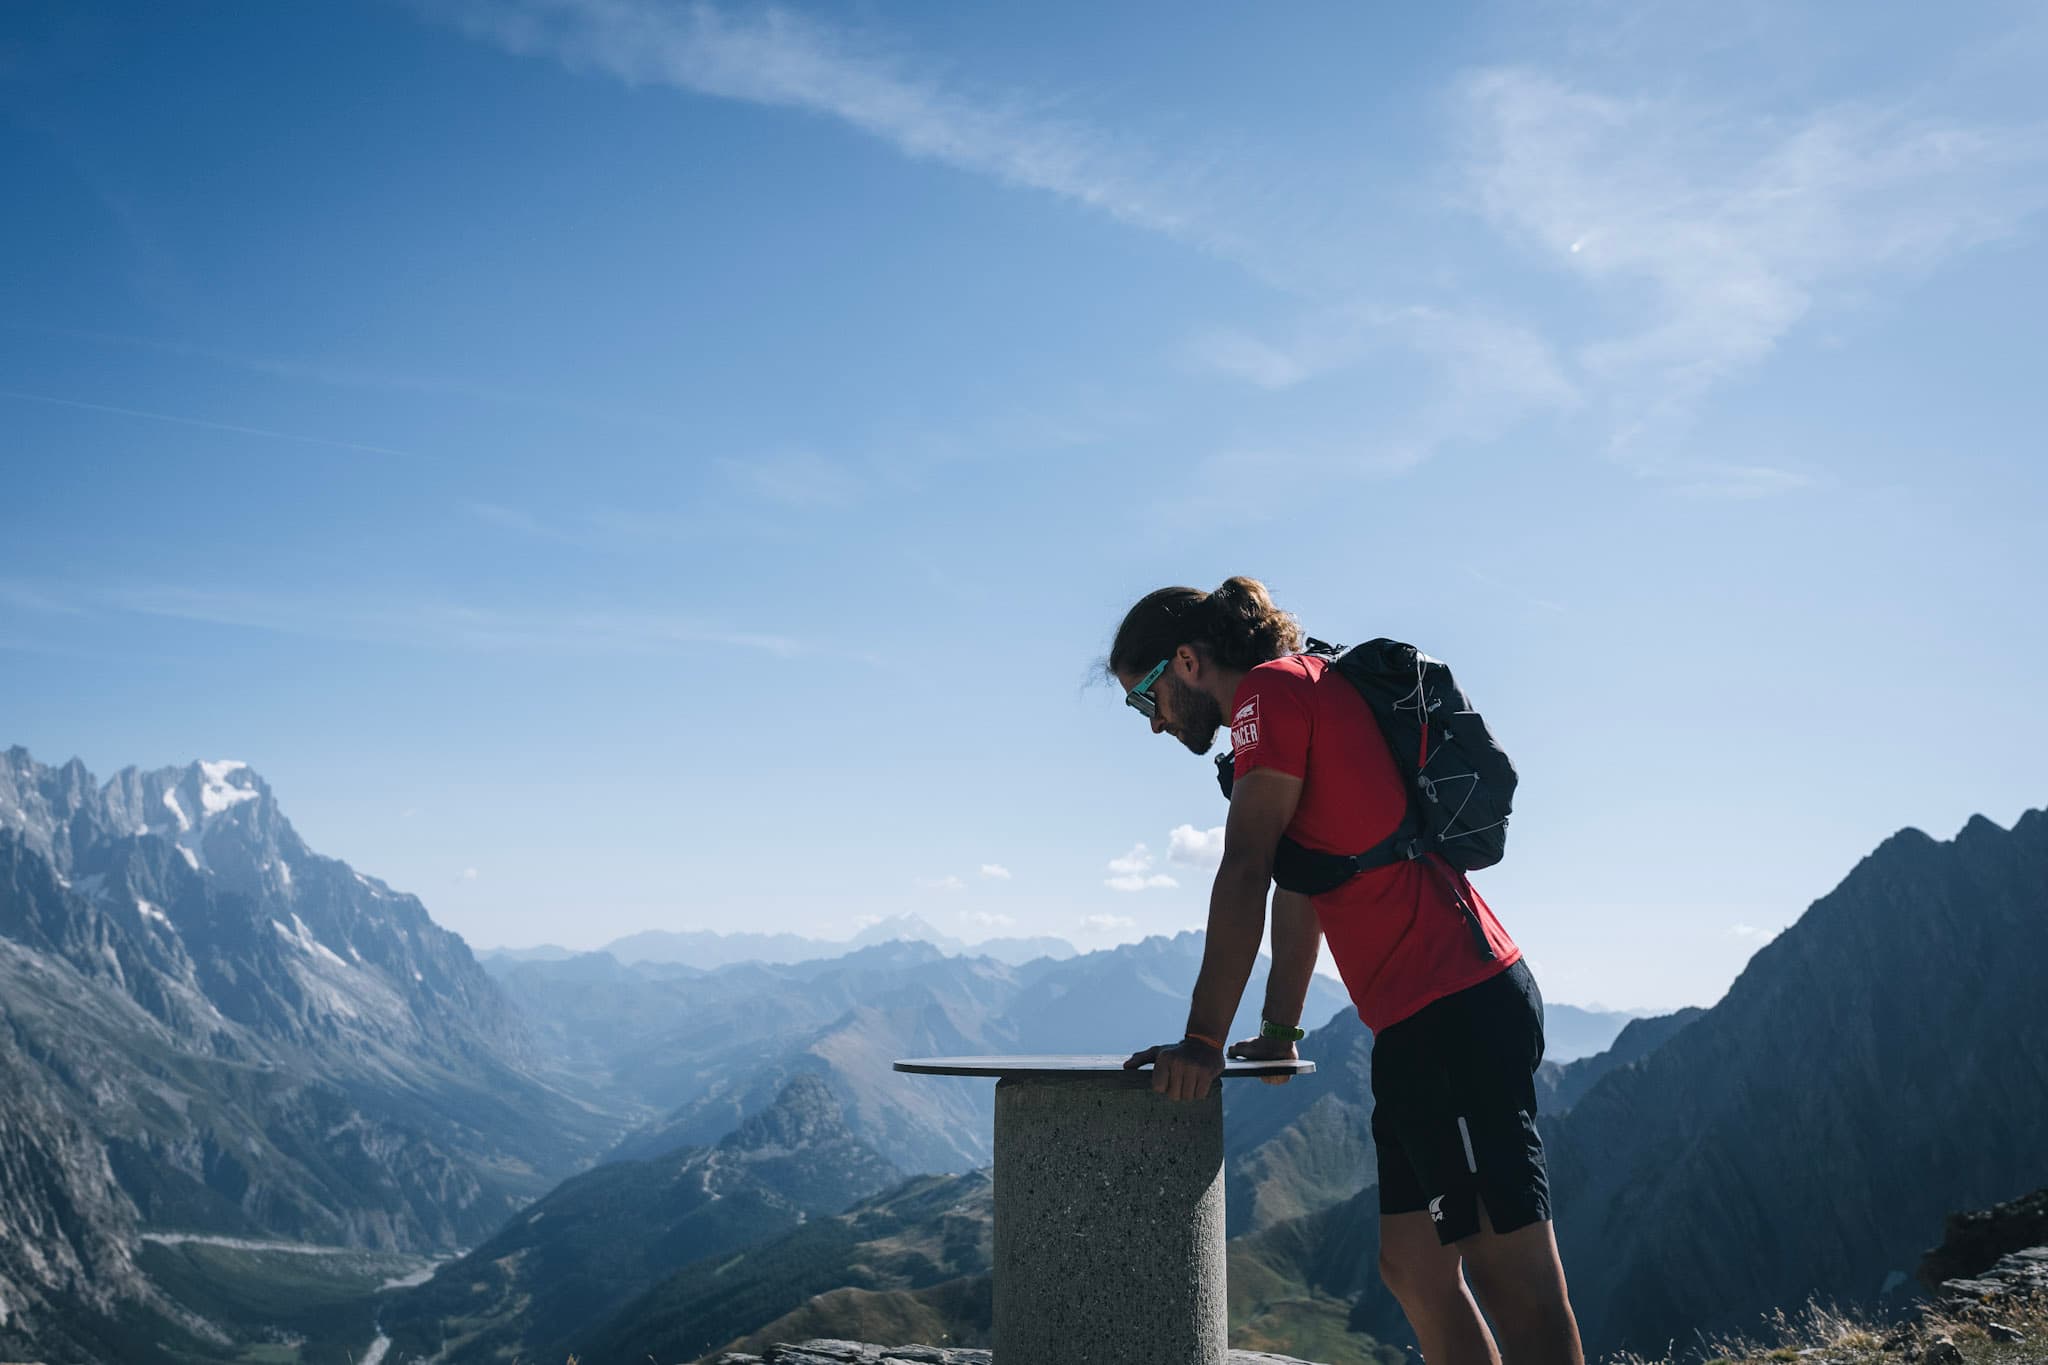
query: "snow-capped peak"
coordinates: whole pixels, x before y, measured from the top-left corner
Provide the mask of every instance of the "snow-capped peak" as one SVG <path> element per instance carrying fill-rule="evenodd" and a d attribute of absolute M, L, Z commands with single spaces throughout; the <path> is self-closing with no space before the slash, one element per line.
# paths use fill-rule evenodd
<path fill-rule="evenodd" d="M 209 815 L 222 813 L 237 804 L 257 798 L 260 793 L 251 787 L 235 785 L 229 779 L 232 774 L 248 770 L 245 762 L 230 760 L 214 761 L 200 761 L 197 765 L 202 777 L 200 799 L 204 812 Z"/>

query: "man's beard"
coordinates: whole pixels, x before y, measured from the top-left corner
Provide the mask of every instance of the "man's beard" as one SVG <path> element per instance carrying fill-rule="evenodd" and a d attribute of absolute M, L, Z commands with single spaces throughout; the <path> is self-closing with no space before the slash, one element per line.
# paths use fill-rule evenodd
<path fill-rule="evenodd" d="M 1212 747 L 1216 733 L 1221 728 L 1224 719 L 1222 707 L 1207 693 L 1193 688 L 1176 677 L 1169 675 L 1161 680 L 1170 686 L 1172 709 L 1177 719 L 1168 730 L 1195 755 L 1206 755 Z"/>

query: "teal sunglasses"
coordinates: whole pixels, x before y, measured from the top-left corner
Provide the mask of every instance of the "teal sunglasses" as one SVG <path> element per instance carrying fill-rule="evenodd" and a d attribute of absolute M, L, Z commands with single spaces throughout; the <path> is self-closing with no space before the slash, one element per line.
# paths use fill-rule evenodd
<path fill-rule="evenodd" d="M 1149 720 L 1155 717 L 1157 712 L 1157 700 L 1152 690 L 1168 666 L 1169 660 L 1163 660 L 1144 676 L 1140 682 L 1126 692 L 1125 703 Z"/>

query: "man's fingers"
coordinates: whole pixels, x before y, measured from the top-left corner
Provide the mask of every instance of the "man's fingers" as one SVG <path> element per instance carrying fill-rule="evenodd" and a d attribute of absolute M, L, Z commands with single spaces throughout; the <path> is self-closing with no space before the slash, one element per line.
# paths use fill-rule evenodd
<path fill-rule="evenodd" d="M 1124 1069 L 1134 1069 L 1154 1061 L 1162 1048 L 1161 1044 L 1136 1052 L 1124 1062 Z"/>

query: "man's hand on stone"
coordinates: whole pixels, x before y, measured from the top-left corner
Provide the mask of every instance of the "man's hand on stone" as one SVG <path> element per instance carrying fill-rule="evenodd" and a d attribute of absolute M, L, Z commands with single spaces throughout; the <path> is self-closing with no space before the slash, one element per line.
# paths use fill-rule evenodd
<path fill-rule="evenodd" d="M 1230 1045 L 1228 1052 L 1229 1058 L 1246 1061 L 1298 1061 L 1297 1047 L 1293 1041 L 1255 1036 Z M 1287 1074 L 1260 1077 L 1267 1085 L 1286 1084 L 1292 1077 Z"/>
<path fill-rule="evenodd" d="M 1200 1100 L 1206 1098 L 1212 1086 L 1224 1072 L 1224 1057 L 1220 1050 L 1193 1039 L 1184 1039 L 1180 1044 L 1155 1046 L 1132 1055 L 1124 1064 L 1125 1069 L 1136 1069 L 1150 1062 L 1153 1067 L 1151 1089 L 1174 1100 Z"/>

